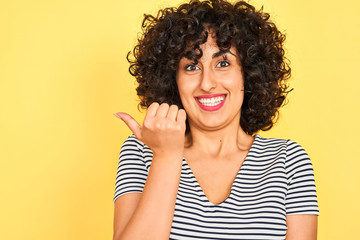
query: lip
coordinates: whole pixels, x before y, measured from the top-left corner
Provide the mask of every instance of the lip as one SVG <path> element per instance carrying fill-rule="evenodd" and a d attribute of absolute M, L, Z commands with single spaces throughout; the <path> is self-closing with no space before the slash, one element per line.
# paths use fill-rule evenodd
<path fill-rule="evenodd" d="M 195 97 L 195 99 L 200 108 L 206 111 L 214 111 L 218 110 L 224 105 L 227 95 L 228 94 L 208 94 L 206 95 L 200 95 Z M 224 100 L 220 103 L 214 106 L 207 106 L 200 103 L 198 99 L 201 98 L 211 98 L 218 97 L 220 96 L 224 96 Z"/>

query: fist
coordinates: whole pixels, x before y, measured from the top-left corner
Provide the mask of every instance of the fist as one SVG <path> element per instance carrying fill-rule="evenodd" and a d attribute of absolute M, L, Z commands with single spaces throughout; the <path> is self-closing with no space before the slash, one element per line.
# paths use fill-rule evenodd
<path fill-rule="evenodd" d="M 160 105 L 157 103 L 152 103 L 148 108 L 142 127 L 128 114 L 119 112 L 115 114 L 118 117 L 123 120 L 136 137 L 145 144 L 152 150 L 154 155 L 168 156 L 173 155 L 183 155 L 185 135 L 186 126 L 185 122 L 186 118 L 186 114 L 184 110 L 179 108 L 175 105 L 168 106 L 170 105 L 164 103 Z"/>

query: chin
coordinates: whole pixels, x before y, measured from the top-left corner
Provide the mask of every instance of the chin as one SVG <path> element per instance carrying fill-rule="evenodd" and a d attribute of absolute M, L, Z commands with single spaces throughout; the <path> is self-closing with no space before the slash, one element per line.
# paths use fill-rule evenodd
<path fill-rule="evenodd" d="M 215 119 L 211 119 L 207 118 L 199 122 L 197 125 L 204 129 L 213 130 L 219 130 L 225 127 L 228 123 L 224 120 Z"/>

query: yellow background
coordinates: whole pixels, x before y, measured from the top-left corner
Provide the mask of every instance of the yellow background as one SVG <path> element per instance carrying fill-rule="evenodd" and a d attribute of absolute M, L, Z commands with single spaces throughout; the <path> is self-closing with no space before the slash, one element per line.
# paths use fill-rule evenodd
<path fill-rule="evenodd" d="M 116 171 L 121 144 L 130 133 L 123 123 L 113 116 L 113 112 L 126 111 L 140 121 L 144 115 L 138 112 L 134 80 L 128 73 L 128 64 L 125 59 L 126 54 L 134 45 L 139 31 L 143 13 L 153 13 L 162 6 L 177 5 L 180 1 L 144 0 L 122 1 L 118 0 L 1 0 L 0 5 L 0 192 L 0 239 L 32 239 L 37 240 L 54 239 L 112 239 L 113 197 Z M 360 239 L 359 223 L 360 209 L 359 117 L 360 71 L 360 2 L 353 0 L 336 1 L 320 0 L 258 0 L 253 2 L 257 7 L 264 5 L 264 10 L 270 13 L 280 29 L 286 32 L 288 36 L 286 46 L 293 71 L 293 77 L 290 83 L 295 89 L 289 96 L 290 102 L 282 111 L 280 121 L 271 131 L 259 134 L 265 137 L 290 138 L 298 142 L 306 149 L 312 160 L 314 166 L 320 211 L 319 224 L 319 240 Z"/>

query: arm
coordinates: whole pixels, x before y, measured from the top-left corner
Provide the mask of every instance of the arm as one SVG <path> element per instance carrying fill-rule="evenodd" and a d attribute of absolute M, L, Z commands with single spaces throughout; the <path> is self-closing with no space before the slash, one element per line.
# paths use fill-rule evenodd
<path fill-rule="evenodd" d="M 134 196 L 128 196 L 124 195 L 120 197 L 117 206 L 120 214 L 119 219 L 123 229 L 119 234 L 119 239 L 168 239 L 170 234 L 171 225 L 174 212 L 176 196 L 180 177 L 182 162 L 177 159 L 173 159 L 173 162 L 166 163 L 160 162 L 162 160 L 154 158 L 145 185 L 143 192 Z M 123 213 L 123 217 L 120 217 Z"/>
<path fill-rule="evenodd" d="M 120 235 L 123 230 L 133 214 L 137 206 L 141 196 L 141 193 L 133 192 L 134 193 L 129 193 L 121 196 L 115 200 L 114 207 L 114 213 L 113 236 L 113 240 L 116 240 L 120 238 Z"/>
<path fill-rule="evenodd" d="M 304 149 L 297 143 L 290 140 L 287 143 L 287 149 L 286 166 L 288 181 L 288 188 L 286 198 L 286 221 L 288 229 L 286 236 L 286 240 L 317 240 L 317 222 L 319 213 L 313 167 L 310 158 Z"/>
<path fill-rule="evenodd" d="M 286 235 L 286 240 L 316 240 L 317 238 L 317 227 L 318 217 L 317 215 L 305 214 L 299 214 L 297 215 L 287 215 L 286 220 L 287 225 L 288 229 Z"/>
<path fill-rule="evenodd" d="M 128 126 L 133 132 L 136 137 L 150 147 L 153 152 L 153 157 L 150 169 L 142 193 L 135 193 L 122 195 L 115 201 L 114 230 L 114 239 L 168 239 L 170 234 L 175 205 L 176 197 L 180 178 L 182 163 L 186 115 L 184 110 L 180 110 L 175 106 L 170 107 L 166 104 L 159 105 L 158 103 L 150 105 L 142 127 L 133 119 L 128 115 L 123 113 L 117 114 Z"/>

